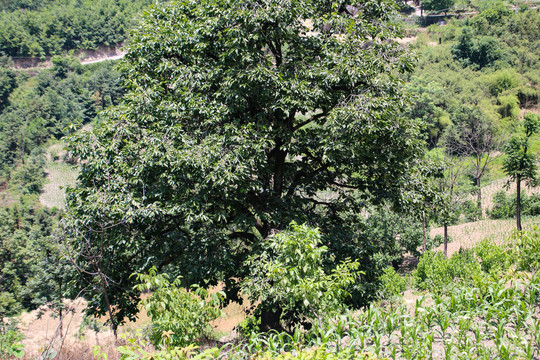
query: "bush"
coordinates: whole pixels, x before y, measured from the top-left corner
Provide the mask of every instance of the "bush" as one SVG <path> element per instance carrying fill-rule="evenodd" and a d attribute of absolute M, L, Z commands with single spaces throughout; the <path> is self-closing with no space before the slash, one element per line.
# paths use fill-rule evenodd
<path fill-rule="evenodd" d="M 438 234 L 432 238 L 428 236 L 426 243 L 426 250 L 432 250 L 438 247 L 444 243 L 444 239 L 443 235 Z M 451 243 L 453 240 L 452 238 L 449 234 L 447 238 L 447 243 Z"/>
<path fill-rule="evenodd" d="M 498 39 L 490 36 L 475 36 L 471 28 L 465 27 L 462 32 L 456 45 L 452 46 L 451 51 L 454 59 L 460 62 L 465 66 L 471 66 L 474 68 L 482 68 L 492 66 L 498 61 L 503 59 L 504 55 L 504 52 Z"/>
<path fill-rule="evenodd" d="M 354 283 L 357 276 L 358 262 L 345 261 L 338 265 L 328 273 L 323 269 L 323 261 L 328 249 L 321 245 L 321 235 L 319 230 L 291 222 L 289 229 L 268 238 L 263 246 L 264 250 L 262 254 L 248 261 L 248 266 L 252 269 L 251 273 L 242 283 L 242 291 L 248 295 L 252 303 L 260 302 L 255 314 L 261 318 L 261 325 L 264 330 L 271 328 L 276 329 L 285 328 L 299 324 L 308 325 L 314 317 L 338 313 L 344 308 L 343 300 L 350 295 L 346 288 Z"/>
<path fill-rule="evenodd" d="M 516 217 L 516 204 L 517 198 L 515 193 L 507 195 L 505 191 L 501 190 L 494 195 L 493 200 L 494 204 L 492 209 L 488 213 L 492 219 L 504 219 Z M 533 194 L 529 196 L 522 192 L 521 197 L 521 214 L 528 216 L 536 216 L 540 215 L 540 194 Z"/>
<path fill-rule="evenodd" d="M 520 83 L 519 75 L 515 71 L 506 69 L 501 71 L 500 71 L 493 74 L 490 80 L 490 84 L 489 84 L 492 95 L 497 96 L 503 92 L 510 89 L 517 87 Z"/>
<path fill-rule="evenodd" d="M 188 291 L 181 286 L 180 276 L 170 283 L 166 274 L 158 274 L 155 266 L 146 274 L 135 274 L 141 284 L 134 286 L 138 291 L 152 291 L 151 295 L 141 301 L 152 321 L 149 337 L 153 345 L 170 348 L 180 346 L 186 346 L 200 341 L 203 336 L 209 335 L 212 329 L 209 323 L 221 315 L 220 306 L 225 294 L 221 291 L 211 294 L 204 289 L 195 285 Z"/>
<path fill-rule="evenodd" d="M 244 338 L 248 339 L 261 331 L 261 318 L 255 314 L 252 314 L 245 317 L 237 326 L 237 332 Z"/>
<path fill-rule="evenodd" d="M 493 199 L 494 204 L 492 208 L 488 213 L 492 219 L 504 219 L 509 218 L 515 216 L 515 205 L 512 204 L 512 200 L 509 198 L 504 190 L 501 190 L 494 194 Z"/>
<path fill-rule="evenodd" d="M 516 245 L 516 254 L 518 269 L 525 271 L 537 272 L 540 268 L 540 229 L 536 226 L 530 231 L 516 232 L 511 236 L 510 241 Z"/>
<path fill-rule="evenodd" d="M 5 359 L 13 357 L 20 358 L 24 357 L 24 345 L 19 342 L 23 339 L 23 335 L 19 331 L 15 325 L 11 323 L 5 323 L 3 319 L 0 316 L 0 358 Z"/>
<path fill-rule="evenodd" d="M 471 282 L 477 274 L 481 272 L 480 265 L 474 256 L 474 252 L 470 250 L 460 250 L 460 252 L 454 254 L 450 259 L 446 258 L 442 252 L 436 252 L 428 251 L 421 257 L 417 269 L 412 273 L 417 287 L 422 290 L 428 290 L 436 293 L 445 291 L 452 287 L 459 282 Z"/>
<path fill-rule="evenodd" d="M 23 194 L 39 194 L 45 182 L 45 174 L 43 168 L 45 161 L 44 157 L 40 154 L 36 154 L 35 150 L 32 155 L 27 158 L 25 162 L 17 167 L 11 174 L 11 180 L 12 186 L 15 186 Z"/>
<path fill-rule="evenodd" d="M 400 276 L 391 265 L 383 271 L 383 275 L 380 277 L 381 285 L 381 297 L 387 299 L 392 298 L 390 297 L 398 296 L 407 289 L 409 281 L 407 277 Z"/>
<path fill-rule="evenodd" d="M 513 120 L 519 119 L 520 111 L 519 104 L 519 100 L 516 95 L 499 95 L 497 98 L 498 105 L 497 110 L 503 118 L 509 118 Z"/>
<path fill-rule="evenodd" d="M 485 239 L 480 242 L 474 247 L 474 252 L 481 262 L 480 264 L 482 270 L 489 273 L 490 272 L 494 273 L 502 271 L 506 269 L 511 265 L 512 261 L 512 254 L 507 247 L 500 246 L 496 245 L 491 239 Z"/>
<path fill-rule="evenodd" d="M 465 222 L 469 222 L 476 221 L 482 218 L 482 210 L 478 207 L 476 203 L 470 200 L 467 200 L 460 204 L 460 208 L 459 211 L 461 212 L 463 219 Z"/>

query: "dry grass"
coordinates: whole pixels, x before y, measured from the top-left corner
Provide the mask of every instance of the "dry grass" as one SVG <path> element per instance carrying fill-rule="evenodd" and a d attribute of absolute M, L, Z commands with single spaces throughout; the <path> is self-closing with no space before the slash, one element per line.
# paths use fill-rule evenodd
<path fill-rule="evenodd" d="M 38 310 L 21 314 L 19 328 L 24 335 L 25 355 L 23 359 L 35 359 L 40 357 L 47 348 L 51 348 L 58 352 L 56 359 L 87 360 L 94 359 L 93 350 L 95 346 L 100 346 L 103 353 L 107 353 L 109 360 L 119 359 L 119 354 L 115 351 L 116 346 L 112 332 L 105 326 L 102 331 L 96 332 L 81 326 L 83 319 L 83 312 L 87 302 L 80 298 L 73 301 L 66 301 L 66 305 L 72 310 L 64 316 L 63 327 L 63 339 L 59 333 L 59 320 L 51 311 L 44 309 L 40 318 Z M 215 336 L 220 338 L 220 341 L 229 341 L 237 337 L 234 329 L 245 316 L 245 309 L 249 306 L 249 302 L 244 302 L 244 306 L 233 302 L 223 309 L 225 316 L 212 322 Z M 150 324 L 150 320 L 145 310 L 141 309 L 135 322 L 129 322 L 119 328 L 118 334 L 134 334 Z M 106 319 L 98 319 L 103 324 Z"/>
<path fill-rule="evenodd" d="M 448 245 L 448 254 L 449 256 L 461 248 L 470 248 L 483 239 L 489 238 L 497 243 L 499 243 L 506 239 L 514 230 L 516 226 L 516 219 L 505 219 L 503 220 L 484 220 L 452 226 L 448 226 L 448 233 L 452 240 Z M 522 219 L 523 230 L 528 230 L 535 226 L 540 226 L 540 217 L 532 217 Z M 430 235 L 433 237 L 437 235 L 443 235 L 443 227 L 432 229 Z M 435 250 L 443 250 L 442 245 Z"/>
<path fill-rule="evenodd" d="M 45 351 L 59 351 L 58 359 L 93 359 L 93 345 L 99 345 L 112 346 L 114 342 L 113 337 L 110 331 L 106 331 L 98 333 L 88 330 L 81 329 L 83 317 L 83 311 L 86 305 L 85 301 L 81 299 L 73 301 L 66 301 L 66 304 L 70 310 L 64 317 L 62 331 L 63 338 L 60 334 L 59 319 L 49 310 L 42 310 L 43 314 L 40 317 L 40 311 L 36 310 L 29 313 L 23 313 L 20 317 L 20 322 L 19 326 L 24 336 L 25 354 L 24 359 L 32 359 L 39 358 Z"/>
<path fill-rule="evenodd" d="M 489 185 L 482 187 L 482 209 L 487 210 L 487 209 L 491 210 L 493 207 L 493 198 L 496 193 L 502 190 L 505 190 L 507 194 L 516 193 L 516 183 L 514 182 L 509 183 L 509 187 L 507 189 L 506 185 L 509 178 L 505 177 L 506 178 L 499 179 L 492 182 Z M 528 195 L 536 194 L 540 194 L 540 187 L 533 188 L 529 187 L 524 183 L 522 183 L 522 192 Z M 476 194 L 475 196 L 472 196 L 476 201 Z"/>

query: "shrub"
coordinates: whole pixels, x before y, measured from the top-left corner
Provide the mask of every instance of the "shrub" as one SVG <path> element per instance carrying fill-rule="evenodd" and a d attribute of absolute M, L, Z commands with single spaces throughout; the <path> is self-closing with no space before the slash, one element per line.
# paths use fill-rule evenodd
<path fill-rule="evenodd" d="M 451 51 L 454 58 L 465 66 L 471 66 L 474 68 L 482 68 L 494 65 L 497 61 L 502 60 L 504 56 L 504 52 L 498 39 L 490 36 L 475 36 L 471 28 L 465 27 L 462 32 L 458 40 L 458 43 L 451 47 Z"/>
<path fill-rule="evenodd" d="M 480 260 L 481 269 L 486 272 L 499 272 L 506 269 L 511 265 L 512 261 L 512 255 L 508 248 L 501 246 L 496 245 L 491 239 L 485 239 L 480 242 L 474 247 L 474 251 L 476 255 Z"/>
<path fill-rule="evenodd" d="M 13 357 L 20 358 L 24 357 L 24 346 L 21 342 L 23 336 L 19 331 L 16 326 L 12 323 L 5 323 L 3 319 L 0 316 L 0 358 L 5 359 Z"/>
<path fill-rule="evenodd" d="M 494 219 L 504 219 L 511 218 L 516 216 L 516 193 L 507 195 L 505 191 L 501 190 L 494 195 L 493 200 L 494 204 L 492 209 L 488 212 L 490 217 Z M 533 194 L 529 196 L 522 192 L 521 197 L 521 215 L 536 216 L 540 215 L 540 194 Z"/>
<path fill-rule="evenodd" d="M 458 282 L 471 282 L 474 277 L 481 272 L 480 265 L 474 256 L 474 252 L 469 250 L 460 250 L 460 252 L 454 254 L 450 259 L 446 258 L 442 252 L 436 252 L 428 251 L 421 257 L 417 269 L 412 273 L 417 287 L 422 290 L 428 290 L 436 293 L 445 291 L 452 287 Z"/>
<path fill-rule="evenodd" d="M 388 266 L 383 272 L 380 278 L 381 284 L 381 297 L 387 299 L 392 298 L 390 297 L 398 296 L 407 289 L 407 286 L 409 282 L 408 278 L 399 275 L 392 266 Z"/>
<path fill-rule="evenodd" d="M 499 95 L 497 98 L 498 106 L 497 110 L 503 118 L 509 118 L 513 120 L 519 119 L 520 111 L 519 104 L 519 100 L 516 95 Z"/>
<path fill-rule="evenodd" d="M 493 74 L 489 84 L 492 95 L 497 96 L 503 92 L 510 89 L 517 87 L 520 83 L 519 75 L 515 71 L 506 69 L 505 70 L 499 71 Z"/>
<path fill-rule="evenodd" d="M 353 284 L 357 276 L 358 262 L 347 261 L 343 262 L 327 273 L 323 267 L 323 261 L 328 249 L 321 245 L 321 235 L 319 230 L 292 222 L 288 230 L 283 231 L 267 239 L 262 254 L 249 260 L 249 266 L 252 270 L 250 275 L 242 282 L 242 289 L 244 293 L 249 295 L 250 300 L 254 303 L 260 301 L 256 314 L 261 317 L 263 329 L 273 328 L 278 329 L 300 324 L 308 325 L 315 316 L 334 314 L 344 309 L 343 300 L 350 295 L 346 288 Z"/>
<path fill-rule="evenodd" d="M 518 269 L 525 271 L 537 272 L 540 268 L 540 229 L 536 226 L 530 231 L 516 232 L 511 236 L 510 241 L 516 245 L 516 253 Z"/>
<path fill-rule="evenodd" d="M 254 313 L 245 317 L 237 326 L 237 330 L 240 335 L 247 339 L 256 334 L 260 332 L 260 328 L 261 322 L 260 316 L 256 316 Z"/>
<path fill-rule="evenodd" d="M 493 219 L 504 219 L 509 218 L 515 216 L 515 206 L 512 206 L 512 201 L 508 197 L 504 190 L 501 190 L 494 194 L 493 199 L 494 204 L 491 210 L 488 212 L 490 217 Z"/>
<path fill-rule="evenodd" d="M 428 236 L 426 243 L 426 250 L 432 250 L 440 246 L 440 245 L 444 243 L 444 239 L 443 235 L 438 234 L 432 238 Z M 453 239 L 449 234 L 447 238 L 447 243 L 452 243 Z"/>
<path fill-rule="evenodd" d="M 152 321 L 149 337 L 154 346 L 163 346 L 168 348 L 180 346 L 186 346 L 200 341 L 203 336 L 209 335 L 212 329 L 209 323 L 221 315 L 220 305 L 225 295 L 221 291 L 211 294 L 201 287 L 192 285 L 189 292 L 181 286 L 181 277 L 176 278 L 171 284 L 166 274 L 158 274 L 155 266 L 146 274 L 135 274 L 141 284 L 134 286 L 139 291 L 152 291 L 151 295 L 141 301 Z"/>
<path fill-rule="evenodd" d="M 460 211 L 462 215 L 465 222 L 470 222 L 479 220 L 482 216 L 482 210 L 473 202 L 474 201 L 468 200 L 460 204 Z"/>

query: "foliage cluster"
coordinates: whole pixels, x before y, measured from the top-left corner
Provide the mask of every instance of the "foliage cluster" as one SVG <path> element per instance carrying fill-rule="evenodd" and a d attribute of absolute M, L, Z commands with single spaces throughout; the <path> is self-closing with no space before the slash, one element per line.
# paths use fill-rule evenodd
<path fill-rule="evenodd" d="M 24 185 L 29 193 L 39 192 L 43 175 L 39 173 L 43 165 L 38 158 L 43 145 L 51 139 L 59 139 L 68 133 L 70 124 L 77 127 L 94 119 L 99 111 L 109 106 L 117 104 L 123 92 L 120 76 L 111 63 L 102 63 L 83 67 L 74 59 L 57 57 L 51 70 L 44 70 L 34 77 L 29 77 L 23 73 L 18 73 L 16 77 L 16 85 L 9 87 L 9 95 L 0 104 L 0 177 L 6 178 L 16 166 L 20 165 L 21 169 L 10 175 L 20 178 L 16 180 Z M 4 84 L 12 71 L 7 66 L 0 73 L 0 84 Z M 24 180 L 25 176 L 33 179 Z M 30 154 L 34 155 L 27 159 Z"/>
<path fill-rule="evenodd" d="M 409 278 L 405 276 L 402 276 L 397 273 L 394 268 L 390 266 L 384 269 L 383 273 L 380 277 L 381 285 L 381 290 L 380 294 L 381 298 L 386 299 L 390 299 L 397 296 L 401 295 L 407 288 L 409 284 Z"/>
<path fill-rule="evenodd" d="M 59 214 L 54 210 L 43 208 L 36 209 L 32 199 L 31 201 L 0 208 L 0 270 L 0 318 L 18 314 L 22 309 L 31 310 L 43 305 L 54 303 L 61 303 L 63 293 L 66 289 L 72 271 L 65 259 L 63 260 L 53 236 L 54 220 Z"/>
<path fill-rule="evenodd" d="M 323 264 L 325 260 L 332 264 L 335 260 L 328 256 L 328 248 L 322 245 L 322 237 L 319 230 L 291 222 L 289 229 L 270 237 L 261 244 L 264 250 L 260 255 L 248 260 L 252 272 L 242 283 L 243 293 L 248 295 L 252 303 L 260 302 L 255 313 L 263 319 L 262 323 L 269 328 L 278 329 L 292 329 L 301 324 L 307 327 L 320 317 L 339 313 L 344 310 L 347 298 L 351 296 L 347 290 L 355 282 L 359 274 L 357 270 L 360 264 L 346 259 L 326 274 Z"/>
<path fill-rule="evenodd" d="M 494 219 L 501 219 L 514 218 L 516 215 L 516 193 L 508 195 L 504 189 L 494 194 L 493 199 L 494 204 L 492 208 L 489 212 L 489 216 Z M 529 196 L 525 194 L 521 194 L 521 214 L 527 216 L 536 216 L 540 215 L 540 194 L 532 194 Z"/>
<path fill-rule="evenodd" d="M 18 330 L 16 325 L 12 323 L 6 323 L 3 318 L 0 318 L 0 356 L 2 359 L 17 358 L 22 358 L 24 355 L 24 345 L 20 342 L 23 338 L 23 334 Z"/>
<path fill-rule="evenodd" d="M 172 283 L 168 279 L 167 274 L 158 274 L 156 268 L 151 268 L 148 274 L 137 274 L 136 277 L 140 284 L 135 287 L 140 292 L 150 292 L 150 295 L 142 300 L 141 304 L 152 320 L 149 338 L 153 345 L 157 348 L 163 347 L 167 348 L 187 346 L 202 341 L 204 337 L 209 335 L 212 329 L 209 323 L 221 315 L 220 307 L 224 297 L 224 293 L 220 291 L 210 294 L 204 289 L 194 284 L 187 292 L 182 286 L 181 278 L 176 278 Z"/>
<path fill-rule="evenodd" d="M 480 269 L 480 265 L 474 256 L 473 252 L 469 250 L 465 250 L 454 254 L 451 258 L 447 259 L 442 252 L 436 252 L 430 251 L 426 253 L 421 257 L 414 274 L 415 283 L 418 288 L 424 290 L 429 290 L 435 292 L 443 291 L 450 287 L 456 286 L 456 281 L 467 282 L 472 281 L 475 275 L 479 273 Z"/>
<path fill-rule="evenodd" d="M 429 359 L 434 358 L 459 359 L 463 357 L 481 359 L 500 359 L 533 358 L 539 354 L 540 320 L 536 315 L 540 298 L 540 277 L 536 274 L 526 276 L 502 271 L 489 276 L 477 277 L 473 283 L 458 283 L 451 292 L 430 294 L 418 297 L 412 309 L 402 304 L 383 306 L 372 305 L 360 312 L 349 312 L 325 322 L 317 323 L 310 329 L 305 331 L 298 329 L 291 333 L 272 332 L 253 336 L 245 342 L 235 345 L 228 344 L 220 348 L 213 348 L 201 352 L 193 347 L 151 354 L 144 351 L 138 339 L 132 339 L 129 344 L 121 350 L 123 359 L 162 359 L 175 358 L 184 359 L 189 355 L 196 359 L 243 359 L 247 358 L 284 359 L 303 357 L 309 359 L 385 358 L 392 359 Z"/>
<path fill-rule="evenodd" d="M 540 269 L 540 230 L 536 226 L 533 230 L 524 232 L 516 232 L 513 236 L 512 240 L 516 243 L 516 248 L 518 269 L 525 271 L 530 271 L 537 274 Z"/>
<path fill-rule="evenodd" d="M 487 36 L 483 36 L 475 37 L 470 28 L 464 28 L 457 44 L 452 47 L 452 55 L 466 66 L 473 66 L 481 69 L 485 67 L 493 66 L 498 61 L 502 60 L 505 52 L 496 38 Z"/>
<path fill-rule="evenodd" d="M 0 54 L 17 57 L 44 57 L 48 55 L 59 55 L 68 50 L 81 49 L 97 49 L 100 45 L 113 46 L 123 42 L 127 38 L 129 29 L 133 26 L 135 15 L 145 7 L 151 4 L 151 0 L 117 0 L 113 1 L 101 0 L 87 0 L 37 1 L 13 0 L 1 5 L 0 12 Z"/>
<path fill-rule="evenodd" d="M 485 239 L 475 245 L 472 249 L 461 250 L 448 259 L 440 252 L 427 252 L 422 256 L 416 269 L 413 273 L 415 284 L 419 289 L 439 293 L 450 294 L 454 288 L 466 285 L 480 286 L 479 283 L 490 282 L 490 276 L 499 277 L 501 273 L 505 273 L 513 264 L 520 270 L 536 272 L 540 267 L 539 253 L 540 245 L 540 232 L 536 227 L 530 231 L 517 231 L 503 243 L 498 245 L 489 239 Z"/>

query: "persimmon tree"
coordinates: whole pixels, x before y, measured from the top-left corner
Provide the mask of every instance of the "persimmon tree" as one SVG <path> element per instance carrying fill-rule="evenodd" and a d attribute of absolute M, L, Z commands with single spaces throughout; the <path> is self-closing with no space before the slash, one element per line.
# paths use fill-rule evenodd
<path fill-rule="evenodd" d="M 255 0 L 241 1 L 191 0 L 158 5 L 146 12 L 134 32 L 121 66 L 128 91 L 123 104 L 104 113 L 107 120 L 92 130 L 73 136 L 70 151 L 82 161 L 77 185 L 68 191 L 68 203 L 74 247 L 83 267 L 90 263 L 85 253 L 99 248 L 100 264 L 108 264 L 107 282 L 93 281 L 115 289 L 108 299 L 116 312 L 121 306 L 122 289 L 130 282 L 125 273 L 146 270 L 151 266 L 181 275 L 185 283 L 225 281 L 228 300 L 239 290 L 238 280 L 250 273 L 245 260 L 262 251 L 263 239 L 285 228 L 292 220 L 320 225 L 324 243 L 336 256 L 336 262 L 349 257 L 366 256 L 363 267 L 371 267 L 368 254 L 379 251 L 368 243 L 355 240 L 359 232 L 354 223 L 343 224 L 342 212 L 359 212 L 369 201 L 400 203 L 410 170 L 421 155 L 420 122 L 400 116 L 408 100 L 397 75 L 412 68 L 412 59 L 393 39 L 401 34 L 388 20 L 395 4 L 388 1 L 352 1 L 342 4 L 317 0 Z M 342 244 L 352 240 L 356 254 Z M 95 276 L 102 271 L 92 270 L 86 275 Z"/>

